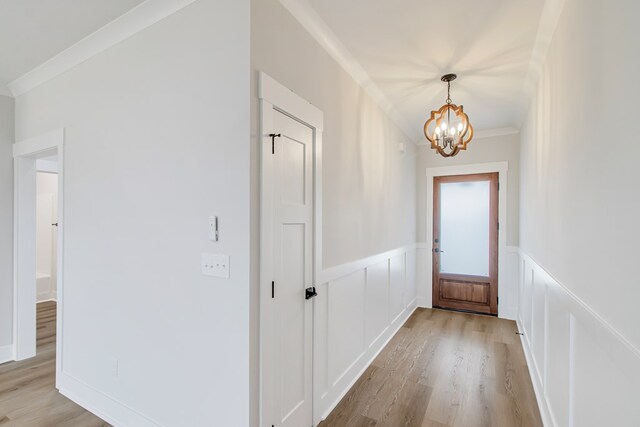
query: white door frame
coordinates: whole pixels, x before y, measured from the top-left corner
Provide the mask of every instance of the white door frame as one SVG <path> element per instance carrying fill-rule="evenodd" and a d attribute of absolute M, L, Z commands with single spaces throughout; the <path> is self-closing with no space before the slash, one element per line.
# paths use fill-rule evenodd
<path fill-rule="evenodd" d="M 57 129 L 36 137 L 18 142 L 13 145 L 14 169 L 14 262 L 13 283 L 14 287 L 13 324 L 13 360 L 22 360 L 36 355 L 36 261 L 35 241 L 36 157 L 56 151 L 58 159 L 58 212 L 57 269 L 58 273 L 56 282 L 57 296 L 56 383 L 58 385 L 62 368 L 63 314 L 63 298 L 64 292 L 63 269 L 64 211 L 63 207 L 64 181 L 64 129 Z"/>
<path fill-rule="evenodd" d="M 264 377 L 267 373 L 263 364 L 263 354 L 264 342 L 269 339 L 269 322 L 272 317 L 267 315 L 268 301 L 271 297 L 271 287 L 273 262 L 272 249 L 273 236 L 271 224 L 273 223 L 270 193 L 273 177 L 273 157 L 268 155 L 271 151 L 271 138 L 273 114 L 275 109 L 304 123 L 313 129 L 314 136 L 313 171 L 314 182 L 313 237 L 314 241 L 313 270 L 313 281 L 314 285 L 322 268 L 322 150 L 323 112 L 263 72 L 259 72 L 260 123 L 261 159 L 260 250 L 260 397 L 259 401 L 260 425 L 264 425 L 263 414 L 265 394 L 265 384 Z M 321 421 L 317 405 L 319 401 L 315 388 L 316 381 L 313 381 L 312 400 L 313 426 Z M 315 300 L 312 306 L 312 317 L 315 330 Z M 316 334 L 313 333 L 313 348 L 316 349 Z M 316 378 L 316 367 L 314 363 L 312 377 Z"/>
<path fill-rule="evenodd" d="M 507 271 L 506 261 L 507 247 L 507 234 L 508 226 L 507 222 L 508 162 L 502 162 L 436 167 L 426 169 L 427 182 L 426 219 L 426 249 L 428 250 L 426 278 L 427 289 L 425 293 L 426 307 L 432 307 L 432 258 L 431 253 L 433 238 L 433 211 L 434 177 L 441 176 L 463 175 L 499 172 L 499 204 L 498 221 L 500 225 L 499 229 L 498 244 L 498 316 L 503 318 L 506 313 L 501 310 L 508 300 Z"/>

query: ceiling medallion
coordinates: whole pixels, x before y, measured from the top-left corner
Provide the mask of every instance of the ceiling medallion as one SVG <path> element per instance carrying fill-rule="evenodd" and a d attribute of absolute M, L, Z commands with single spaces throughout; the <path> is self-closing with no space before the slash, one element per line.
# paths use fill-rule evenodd
<path fill-rule="evenodd" d="M 446 103 L 440 109 L 432 111 L 430 117 L 426 122 L 424 126 L 424 135 L 431 144 L 431 148 L 435 150 L 444 157 L 451 157 L 456 155 L 461 150 L 466 150 L 468 144 L 473 137 L 473 128 L 469 122 L 468 115 L 464 113 L 462 105 L 458 106 L 452 103 L 450 96 L 450 88 L 451 82 L 457 78 L 457 74 L 447 74 L 441 77 L 442 81 L 447 83 L 447 96 Z"/>

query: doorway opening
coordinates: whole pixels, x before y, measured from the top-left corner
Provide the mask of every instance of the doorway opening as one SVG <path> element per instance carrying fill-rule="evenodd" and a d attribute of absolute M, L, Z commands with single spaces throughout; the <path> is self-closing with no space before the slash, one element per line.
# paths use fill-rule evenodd
<path fill-rule="evenodd" d="M 57 153 L 36 159 L 36 237 L 35 241 L 36 261 L 36 356 L 47 357 L 48 353 L 55 354 L 57 335 L 56 331 L 57 311 L 57 249 L 58 215 L 58 158 Z"/>
<path fill-rule="evenodd" d="M 498 215 L 498 187 L 499 177 L 498 173 L 485 173 L 481 174 L 455 175 L 433 177 L 433 238 L 432 261 L 433 270 L 432 299 L 434 307 L 494 315 L 498 315 L 498 234 L 499 230 Z"/>
<path fill-rule="evenodd" d="M 15 205 L 14 224 L 14 325 L 13 359 L 18 361 L 46 354 L 56 361 L 55 366 L 56 381 L 60 374 L 62 363 L 62 301 L 63 292 L 62 269 L 63 155 L 64 130 L 60 129 L 37 137 L 16 143 L 13 148 L 14 160 Z"/>

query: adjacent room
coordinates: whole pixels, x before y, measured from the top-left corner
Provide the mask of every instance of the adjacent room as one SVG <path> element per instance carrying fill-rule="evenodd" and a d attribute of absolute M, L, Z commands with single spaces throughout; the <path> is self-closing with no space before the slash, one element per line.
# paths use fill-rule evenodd
<path fill-rule="evenodd" d="M 640 316 L 634 305 L 640 294 L 635 272 L 640 225 L 638 114 L 640 61 L 634 54 L 640 41 L 640 2 L 629 0 L 459 0 L 346 0 L 7 0 L 0 3 L 0 427 L 360 427 L 640 427 L 637 387 L 640 381 Z"/>

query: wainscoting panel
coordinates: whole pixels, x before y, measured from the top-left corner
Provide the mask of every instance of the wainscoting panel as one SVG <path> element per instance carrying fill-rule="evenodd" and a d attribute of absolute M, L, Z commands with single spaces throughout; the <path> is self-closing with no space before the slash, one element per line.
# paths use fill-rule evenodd
<path fill-rule="evenodd" d="M 520 265 L 518 289 L 520 297 L 517 320 L 526 357 L 544 423 L 548 427 L 599 427 L 603 426 L 632 427 L 640 425 L 640 408 L 637 389 L 640 382 L 640 351 L 634 347 L 587 305 L 554 279 L 528 255 L 519 251 Z"/>
<path fill-rule="evenodd" d="M 365 325 L 365 339 L 368 346 L 373 346 L 381 335 L 390 324 L 389 319 L 390 300 L 389 295 L 390 291 L 389 286 L 389 260 L 377 263 L 366 268 Z"/>
<path fill-rule="evenodd" d="M 416 308 L 416 245 L 411 245 L 323 271 L 318 286 L 318 295 L 315 299 L 314 346 L 314 425 L 325 418 Z"/>

